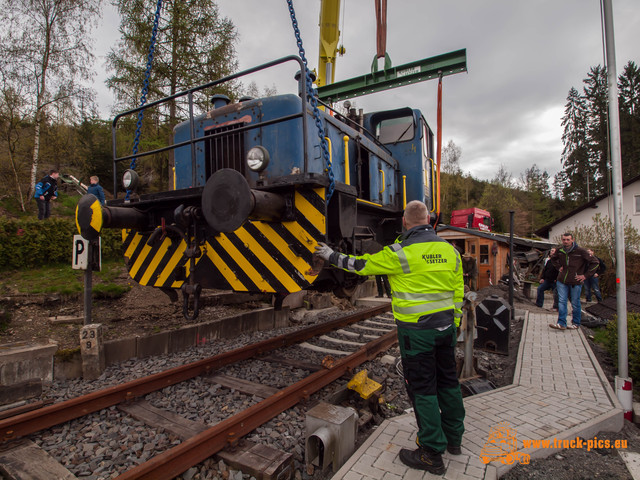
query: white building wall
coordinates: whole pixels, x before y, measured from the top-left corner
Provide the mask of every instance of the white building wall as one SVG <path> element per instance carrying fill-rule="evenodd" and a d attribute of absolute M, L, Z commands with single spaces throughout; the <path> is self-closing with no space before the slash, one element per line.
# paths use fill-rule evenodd
<path fill-rule="evenodd" d="M 599 201 L 594 206 L 597 208 L 587 208 L 557 224 L 552 227 L 549 232 L 549 241 L 560 243 L 560 238 L 563 233 L 574 230 L 578 226 L 591 225 L 596 214 L 600 213 L 602 217 L 608 217 L 613 224 L 614 209 L 613 200 L 613 195 L 609 196 Z M 637 181 L 623 188 L 623 217 L 629 218 L 633 226 L 640 231 L 640 181 Z"/>

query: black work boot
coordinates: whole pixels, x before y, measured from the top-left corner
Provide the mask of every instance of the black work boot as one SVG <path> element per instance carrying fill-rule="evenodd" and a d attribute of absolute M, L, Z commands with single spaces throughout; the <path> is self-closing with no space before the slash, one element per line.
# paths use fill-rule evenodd
<path fill-rule="evenodd" d="M 399 453 L 399 458 L 404 464 L 413 469 L 424 470 L 436 475 L 440 475 L 444 473 L 445 469 L 441 454 L 426 448 L 418 448 L 414 450 L 401 449 Z"/>
<path fill-rule="evenodd" d="M 449 444 L 451 445 L 447 445 L 447 450 L 450 454 L 455 455 L 460 455 L 462 454 L 461 447 L 460 445 L 455 445 Z"/>

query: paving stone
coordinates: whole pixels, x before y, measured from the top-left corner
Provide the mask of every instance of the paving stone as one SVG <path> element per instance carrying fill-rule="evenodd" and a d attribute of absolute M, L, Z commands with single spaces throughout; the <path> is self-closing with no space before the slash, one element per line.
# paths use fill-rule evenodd
<path fill-rule="evenodd" d="M 352 471 L 348 472 L 347 472 L 345 476 L 342 478 L 345 480 L 362 480 L 363 478 L 363 476 L 362 475 Z"/>
<path fill-rule="evenodd" d="M 465 433 L 463 437 L 463 456 L 443 455 L 447 469 L 444 478 L 449 480 L 494 478 L 496 474 L 495 466 L 482 464 L 478 455 L 487 441 L 489 432 L 497 423 L 508 422 L 516 429 L 519 440 L 526 439 L 534 440 L 554 437 L 562 438 L 564 432 L 571 430 L 573 435 L 580 435 L 579 427 L 584 424 L 586 429 L 592 421 L 604 421 L 619 415 L 606 380 L 601 378 L 602 373 L 581 332 L 570 335 L 550 330 L 547 325 L 556 319 L 556 315 L 529 314 L 518 359 L 514 385 L 466 398 Z M 370 444 L 367 451 L 356 452 L 357 461 L 351 462 L 334 475 L 333 480 L 394 480 L 398 478 L 405 480 L 421 480 L 443 478 L 404 467 L 397 456 L 400 448 L 415 448 L 416 423 L 413 414 L 397 417 L 386 424 L 385 431 L 375 432 L 378 438 Z M 570 369 L 556 359 L 559 352 L 572 359 Z M 536 457 L 544 457 L 548 452 L 538 450 Z"/>
<path fill-rule="evenodd" d="M 388 452 L 383 452 L 375 461 L 373 464 L 373 467 L 401 476 L 407 471 L 407 467 L 403 465 L 399 459 L 397 454 L 392 453 Z"/>

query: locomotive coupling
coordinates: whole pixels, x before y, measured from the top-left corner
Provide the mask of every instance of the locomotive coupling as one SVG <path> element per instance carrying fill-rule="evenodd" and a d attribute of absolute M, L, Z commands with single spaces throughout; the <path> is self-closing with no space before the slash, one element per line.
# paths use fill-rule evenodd
<path fill-rule="evenodd" d="M 103 228 L 142 228 L 146 227 L 148 220 L 146 215 L 132 208 L 114 207 L 109 207 L 100 204 L 99 200 L 92 194 L 85 194 L 79 201 L 76 210 L 76 225 L 79 232 L 86 240 L 95 240 L 99 237 L 100 233 Z"/>
<path fill-rule="evenodd" d="M 251 189 L 247 181 L 241 173 L 232 169 L 220 169 L 208 179 L 202 194 L 202 211 L 208 225 L 217 232 L 232 232 L 240 228 L 247 219 L 267 221 L 281 221 L 286 209 L 286 200 L 282 195 L 255 189 Z"/>

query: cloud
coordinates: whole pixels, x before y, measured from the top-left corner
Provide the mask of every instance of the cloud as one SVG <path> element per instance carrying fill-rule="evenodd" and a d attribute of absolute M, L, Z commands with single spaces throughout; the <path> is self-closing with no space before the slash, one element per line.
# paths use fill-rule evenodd
<path fill-rule="evenodd" d="M 478 178 L 492 179 L 501 163 L 516 177 L 534 163 L 552 175 L 559 171 L 562 146 L 560 121 L 568 92 L 572 86 L 580 89 L 590 67 L 603 63 L 600 5 L 597 0 L 540 0 L 529 2 L 511 0 L 427 2 L 423 0 L 388 2 L 387 50 L 395 66 L 463 48 L 467 48 L 468 72 L 444 78 L 443 144 L 452 139 L 462 150 L 461 167 Z M 240 35 L 237 51 L 240 68 L 244 69 L 298 52 L 286 2 L 282 0 L 223 0 L 218 2 L 220 13 L 234 21 Z M 336 81 L 369 73 L 375 50 L 375 12 L 371 0 L 343 0 L 344 20 L 341 24 L 342 42 L 348 52 L 336 62 Z M 431 81 L 355 99 L 356 105 L 370 111 L 408 106 L 420 109 L 435 131 L 437 82 Z M 618 73 L 629 60 L 640 63 L 637 47 L 640 43 L 640 9 L 636 0 L 615 0 L 614 17 Z M 309 67 L 317 67 L 320 0 L 296 0 L 294 4 Z M 279 93 L 295 91 L 291 68 L 281 68 L 252 77 L 260 88 L 276 86 Z M 104 40 L 117 41 L 117 26 L 111 25 Z M 105 23 L 114 22 L 112 14 L 105 16 Z"/>

